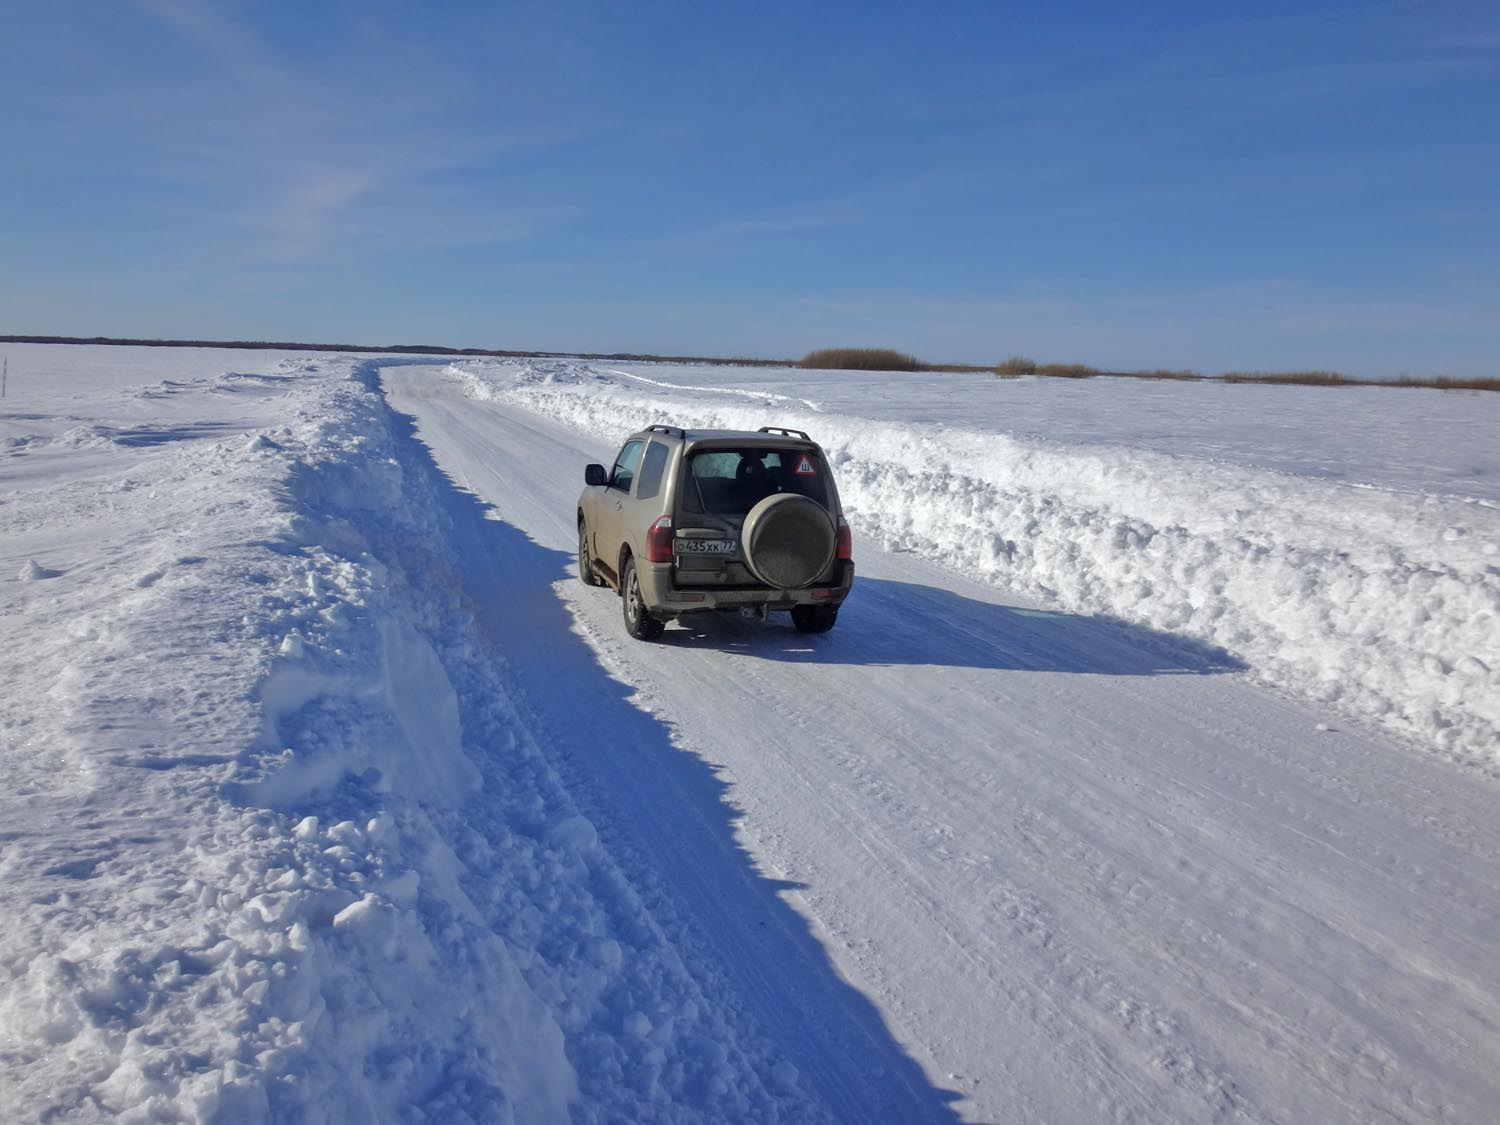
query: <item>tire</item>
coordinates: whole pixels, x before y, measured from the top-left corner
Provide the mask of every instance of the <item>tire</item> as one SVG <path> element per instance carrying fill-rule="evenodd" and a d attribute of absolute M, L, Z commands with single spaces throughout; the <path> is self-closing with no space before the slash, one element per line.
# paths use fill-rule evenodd
<path fill-rule="evenodd" d="M 580 518 L 579 525 L 579 540 L 577 557 L 580 580 L 587 586 L 598 587 L 605 585 L 604 581 L 600 578 L 594 568 L 591 550 L 588 542 L 589 538 L 585 522 Z"/>
<path fill-rule="evenodd" d="M 621 584 L 623 614 L 627 632 L 635 639 L 645 641 L 654 640 L 662 634 L 665 625 L 663 621 L 651 615 L 643 603 L 634 558 L 629 556 L 622 567 Z"/>
<path fill-rule="evenodd" d="M 808 634 L 826 633 L 834 627 L 837 619 L 838 607 L 800 605 L 792 608 L 791 612 L 792 620 L 797 632 Z"/>

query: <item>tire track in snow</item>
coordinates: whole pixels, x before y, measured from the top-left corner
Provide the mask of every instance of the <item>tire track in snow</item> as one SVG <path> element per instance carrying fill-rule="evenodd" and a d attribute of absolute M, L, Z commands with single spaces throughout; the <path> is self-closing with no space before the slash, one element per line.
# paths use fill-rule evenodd
<path fill-rule="evenodd" d="M 659 380 L 621 370 L 607 369 L 609 374 L 621 376 L 644 384 L 670 390 L 734 396 L 746 398 L 765 403 L 793 403 L 815 412 L 822 412 L 822 407 L 814 401 L 776 393 L 736 388 L 713 387 L 677 384 Z"/>

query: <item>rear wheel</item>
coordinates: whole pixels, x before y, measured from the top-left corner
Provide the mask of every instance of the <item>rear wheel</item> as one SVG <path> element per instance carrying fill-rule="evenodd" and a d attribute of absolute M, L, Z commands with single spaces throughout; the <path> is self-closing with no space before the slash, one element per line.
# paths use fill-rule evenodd
<path fill-rule="evenodd" d="M 664 622 L 650 614 L 642 599 L 635 561 L 632 556 L 626 560 L 622 569 L 621 584 L 624 619 L 627 631 L 633 638 L 640 640 L 653 640 L 660 636 L 664 629 Z"/>
<path fill-rule="evenodd" d="M 837 619 L 838 607 L 804 605 L 795 607 L 790 611 L 794 626 L 799 633 L 825 633 L 833 628 Z"/>
<path fill-rule="evenodd" d="M 580 578 L 585 585 L 596 587 L 604 585 L 594 568 L 586 523 L 580 518 L 579 525 L 579 540 L 577 558 Z"/>

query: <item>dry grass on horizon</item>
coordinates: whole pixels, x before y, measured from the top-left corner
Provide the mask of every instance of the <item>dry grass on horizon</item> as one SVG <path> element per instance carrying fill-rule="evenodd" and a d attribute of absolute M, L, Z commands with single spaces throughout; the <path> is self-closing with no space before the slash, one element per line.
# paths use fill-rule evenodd
<path fill-rule="evenodd" d="M 1357 384 L 1362 381 L 1335 372 L 1318 370 L 1295 372 L 1243 372 L 1237 371 L 1227 372 L 1220 376 L 1221 382 L 1230 383 L 1295 384 L 1299 385 L 1336 386 Z"/>
<path fill-rule="evenodd" d="M 811 351 L 798 363 L 802 368 L 836 370 L 904 371 L 913 372 L 926 370 L 927 366 L 913 356 L 890 349 L 880 348 L 829 348 Z"/>
<path fill-rule="evenodd" d="M 1219 376 L 1206 376 L 1196 371 L 1165 369 L 1130 371 L 1108 371 L 1081 364 L 1040 364 L 1026 357 L 1013 356 L 996 365 L 994 373 L 1003 379 L 1033 376 L 1065 378 L 1085 378 L 1096 377 L 1183 381 L 1204 381 L 1231 384 L 1245 384 L 1427 388 L 1450 390 L 1500 391 L 1500 377 L 1403 376 L 1393 379 L 1361 379 L 1331 371 L 1317 370 L 1282 372 L 1257 372 L 1231 371 Z"/>

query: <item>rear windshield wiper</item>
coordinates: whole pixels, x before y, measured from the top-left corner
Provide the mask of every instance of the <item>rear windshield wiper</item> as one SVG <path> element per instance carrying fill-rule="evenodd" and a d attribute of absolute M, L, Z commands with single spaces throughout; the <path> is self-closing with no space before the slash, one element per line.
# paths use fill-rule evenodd
<path fill-rule="evenodd" d="M 700 505 L 700 511 L 706 514 L 710 514 L 701 490 L 701 483 L 694 466 L 690 464 L 689 471 L 695 485 Z"/>

